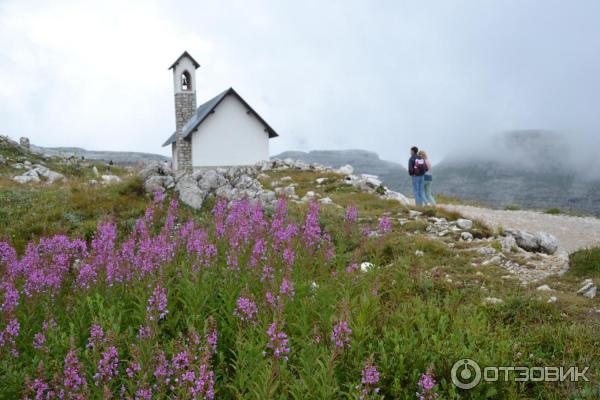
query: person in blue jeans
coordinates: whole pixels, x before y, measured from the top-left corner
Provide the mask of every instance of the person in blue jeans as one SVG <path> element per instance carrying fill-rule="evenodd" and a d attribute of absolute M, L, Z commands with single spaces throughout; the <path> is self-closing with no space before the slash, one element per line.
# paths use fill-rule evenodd
<path fill-rule="evenodd" d="M 426 172 L 427 168 L 425 162 L 422 158 L 418 156 L 419 149 L 415 145 L 411 149 L 411 156 L 408 163 L 408 172 L 411 177 L 412 181 L 413 191 L 416 205 L 421 206 L 425 204 L 424 191 L 424 176 Z"/>
<path fill-rule="evenodd" d="M 436 202 L 432 194 L 431 189 L 432 182 L 433 180 L 431 164 L 429 160 L 426 152 L 422 150 L 418 151 L 418 156 L 424 160 L 426 168 L 426 172 L 424 176 L 424 187 L 423 198 L 426 205 L 436 205 Z"/>

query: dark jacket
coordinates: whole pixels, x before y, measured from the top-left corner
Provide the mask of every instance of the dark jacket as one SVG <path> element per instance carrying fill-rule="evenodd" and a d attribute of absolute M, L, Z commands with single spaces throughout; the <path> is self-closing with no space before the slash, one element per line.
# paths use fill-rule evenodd
<path fill-rule="evenodd" d="M 408 172 L 410 176 L 419 176 L 423 175 L 416 166 L 416 160 L 420 159 L 421 158 L 417 155 L 412 155 L 414 156 L 411 156 L 408 162 Z"/>

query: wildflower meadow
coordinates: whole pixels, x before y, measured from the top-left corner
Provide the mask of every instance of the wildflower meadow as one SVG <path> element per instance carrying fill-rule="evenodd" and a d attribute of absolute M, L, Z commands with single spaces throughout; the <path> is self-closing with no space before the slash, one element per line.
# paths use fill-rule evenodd
<path fill-rule="evenodd" d="M 418 277 L 407 258 L 391 263 L 402 243 L 390 244 L 396 229 L 388 216 L 363 223 L 355 206 L 326 216 L 318 203 L 293 208 L 282 198 L 273 209 L 264 209 L 260 203 L 218 200 L 204 215 L 190 215 L 176 201 L 157 193 L 143 216 L 125 230 L 109 219 L 100 223 L 91 241 L 59 234 L 31 241 L 20 255 L 7 241 L 0 243 L 0 398 L 71 399 L 106 398 L 138 399 L 291 398 L 304 399 L 457 398 L 459 394 L 448 375 L 454 359 L 475 353 L 491 361 L 503 361 L 510 351 L 509 332 L 493 325 L 495 316 L 474 305 L 466 304 L 464 295 Z M 461 394 L 467 398 L 494 398 L 503 394 L 517 399 L 521 390 L 512 382 L 492 388 L 483 387 Z M 455 258 L 432 246 L 441 261 Z"/>

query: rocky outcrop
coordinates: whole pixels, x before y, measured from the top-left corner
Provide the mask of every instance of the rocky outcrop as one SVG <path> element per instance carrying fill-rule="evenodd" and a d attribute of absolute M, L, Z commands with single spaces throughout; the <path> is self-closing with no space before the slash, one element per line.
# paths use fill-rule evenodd
<path fill-rule="evenodd" d="M 38 164 L 33 165 L 29 165 L 24 163 L 24 168 L 30 168 L 29 170 L 21 175 L 13 177 L 15 181 L 23 184 L 33 182 L 39 182 L 43 180 L 48 184 L 51 184 L 57 181 L 61 181 L 66 179 L 64 175 L 57 172 L 53 171 L 42 165 Z"/>
<path fill-rule="evenodd" d="M 286 186 L 280 186 L 283 182 L 290 181 L 290 177 L 283 177 L 277 182 L 271 182 L 272 188 L 264 188 L 258 179 L 268 177 L 263 173 L 273 170 L 295 169 L 297 170 L 339 174 L 341 179 L 365 192 L 376 193 L 385 198 L 398 201 L 403 204 L 408 204 L 408 200 L 402 194 L 388 190 L 375 175 L 363 175 L 357 176 L 351 175 L 353 168 L 348 165 L 339 169 L 335 169 L 316 164 L 309 164 L 302 161 L 289 159 L 281 160 L 276 159 L 260 162 L 252 166 L 245 166 L 224 168 L 198 169 L 192 172 L 173 172 L 162 163 L 151 163 L 139 172 L 139 176 L 144 180 L 144 187 L 147 193 L 162 192 L 173 190 L 178 193 L 182 202 L 193 208 L 200 208 L 207 197 L 214 196 L 231 200 L 249 199 L 251 201 L 260 201 L 266 205 L 274 203 L 278 196 L 285 196 L 299 202 L 304 202 L 317 199 L 315 194 L 305 196 L 301 199 L 295 194 L 295 184 L 291 183 Z M 326 197 L 317 200 L 323 204 L 334 204 L 330 198 Z M 325 178 L 319 178 L 321 183 L 326 182 Z"/>
<path fill-rule="evenodd" d="M 530 252 L 539 252 L 551 255 L 555 253 L 558 249 L 559 243 L 555 236 L 545 232 L 532 233 L 527 231 L 516 229 L 506 229 L 504 232 L 505 236 L 513 236 L 518 247 Z"/>
<path fill-rule="evenodd" d="M 587 279 L 582 282 L 582 286 L 581 287 L 576 293 L 576 294 L 581 295 L 587 298 L 592 299 L 596 297 L 597 292 L 597 288 L 594 284 L 592 280 L 593 279 Z"/>

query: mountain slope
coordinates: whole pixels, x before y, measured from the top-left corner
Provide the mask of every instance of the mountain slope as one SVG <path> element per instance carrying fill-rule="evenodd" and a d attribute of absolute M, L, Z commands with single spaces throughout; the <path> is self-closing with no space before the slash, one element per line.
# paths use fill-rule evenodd
<path fill-rule="evenodd" d="M 505 207 L 509 205 L 538 209 L 557 208 L 600 215 L 600 177 L 593 175 L 598 173 L 586 163 L 577 160 L 564 138 L 555 134 L 537 131 L 517 131 L 498 136 L 490 147 L 494 149 L 493 155 L 490 151 L 470 151 L 460 156 L 451 156 L 434 167 L 434 191 L 464 199 L 473 200 L 496 207 Z"/>
<path fill-rule="evenodd" d="M 354 169 L 355 173 L 373 174 L 379 176 L 390 189 L 397 190 L 406 194 L 410 187 L 406 169 L 403 165 L 389 161 L 380 159 L 377 153 L 369 151 L 356 149 L 354 150 L 316 150 L 308 152 L 296 151 L 287 151 L 272 157 L 280 159 L 290 158 L 301 160 L 308 163 L 318 163 L 336 168 L 349 163 Z"/>
<path fill-rule="evenodd" d="M 93 151 L 75 147 L 43 147 L 31 145 L 31 151 L 52 156 L 74 156 L 79 158 L 82 157 L 89 160 L 95 160 L 108 162 L 112 160 L 115 164 L 124 165 L 135 165 L 141 161 L 147 163 L 151 161 L 156 161 L 161 162 L 170 160 L 170 158 L 162 155 L 150 153 L 118 151 Z"/>

